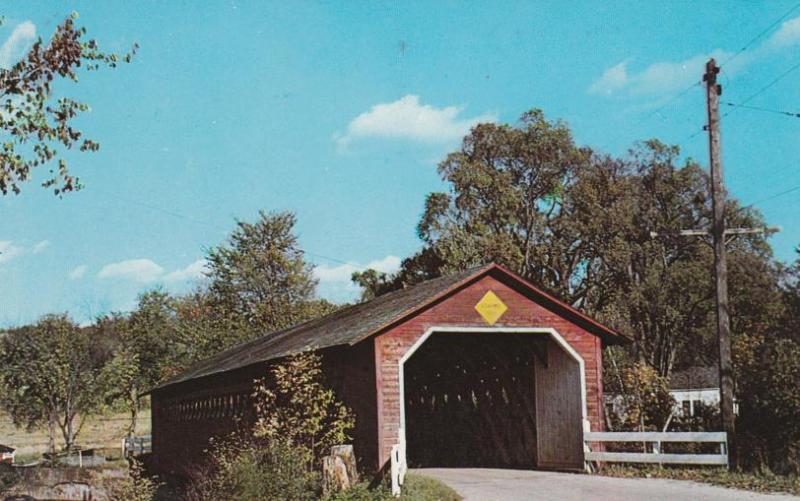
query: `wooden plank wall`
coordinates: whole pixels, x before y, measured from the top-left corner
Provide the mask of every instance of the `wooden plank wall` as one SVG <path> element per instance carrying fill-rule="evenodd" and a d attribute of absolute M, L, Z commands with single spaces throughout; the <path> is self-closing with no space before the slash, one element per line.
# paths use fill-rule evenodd
<path fill-rule="evenodd" d="M 256 419 L 251 399 L 254 379 L 261 378 L 268 374 L 271 363 L 259 363 L 239 369 L 189 381 L 156 391 L 152 395 L 152 431 L 154 464 L 162 473 L 184 477 L 192 474 L 206 457 L 206 451 L 212 438 L 223 438 L 238 430 L 249 430 Z M 356 427 L 351 434 L 356 455 L 366 470 L 373 470 L 377 462 L 377 424 L 375 388 L 375 361 L 372 344 L 361 344 L 354 347 L 340 347 L 320 351 L 326 384 L 333 389 L 337 397 L 355 413 Z"/>
<path fill-rule="evenodd" d="M 539 441 L 538 448 L 538 467 L 556 469 L 581 469 L 583 465 L 583 441 L 582 414 L 580 394 L 581 390 L 579 370 L 579 364 L 557 344 L 551 340 L 548 344 L 548 364 L 546 368 L 541 364 L 536 364 L 536 416 Z"/>

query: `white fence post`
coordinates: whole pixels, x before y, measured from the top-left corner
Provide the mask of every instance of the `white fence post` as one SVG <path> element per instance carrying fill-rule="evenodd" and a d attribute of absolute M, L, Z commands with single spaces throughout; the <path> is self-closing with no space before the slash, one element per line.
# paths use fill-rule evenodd
<path fill-rule="evenodd" d="M 403 485 L 407 469 L 406 448 L 404 432 L 401 428 L 398 433 L 398 443 L 391 447 L 390 464 L 391 488 L 392 493 L 395 497 L 399 497 L 401 493 L 401 486 Z"/>

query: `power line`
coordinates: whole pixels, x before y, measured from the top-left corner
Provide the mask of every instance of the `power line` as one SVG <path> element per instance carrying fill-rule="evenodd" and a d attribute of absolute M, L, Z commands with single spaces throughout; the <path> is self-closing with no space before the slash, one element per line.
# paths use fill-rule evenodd
<path fill-rule="evenodd" d="M 721 104 L 728 106 L 747 109 L 751 110 L 767 112 L 771 113 L 784 115 L 797 118 L 800 118 L 800 112 L 792 112 L 772 109 L 760 107 L 734 103 L 728 102 L 721 102 Z"/>
<path fill-rule="evenodd" d="M 619 134 L 614 137 L 609 141 L 600 146 L 601 148 L 608 144 L 613 142 L 620 138 L 629 132 L 634 128 L 643 123 L 655 115 L 658 114 L 674 102 L 682 98 L 683 97 L 696 87 L 702 85 L 702 81 L 698 81 L 693 83 L 681 91 L 673 96 L 660 106 L 635 122 L 631 125 L 627 127 Z"/>
<path fill-rule="evenodd" d="M 779 18 L 751 39 L 741 48 L 737 52 L 720 64 L 720 66 L 724 66 L 728 64 L 739 56 L 744 52 L 756 41 L 771 30 L 790 15 L 791 13 L 800 8 L 800 3 L 795 5 Z"/>
<path fill-rule="evenodd" d="M 797 3 L 772 23 L 749 40 L 735 53 L 718 66 L 722 67 L 733 61 L 749 48 L 757 41 L 779 24 L 800 7 L 800 3 Z M 679 93 L 675 95 L 662 105 L 636 122 L 632 126 L 625 129 L 623 133 L 613 138 L 610 142 L 614 141 L 629 131 L 634 127 L 639 125 L 653 116 L 658 114 L 671 104 L 684 96 L 696 86 L 704 84 L 700 81 L 694 83 Z M 686 140 L 690 140 L 706 130 L 705 127 L 689 136 Z M 776 83 L 772 82 L 767 88 Z M 722 118 L 731 113 L 727 112 Z M 752 96 L 747 100 L 751 99 L 756 96 Z M 783 74 L 778 80 L 784 76 Z M 794 70 L 792 69 L 787 74 Z"/>
<path fill-rule="evenodd" d="M 776 84 L 781 80 L 799 68 L 800 68 L 800 63 L 796 64 L 781 74 L 747 98 L 738 105 L 723 115 L 720 120 L 724 118 L 737 110 L 745 105 L 756 97 L 764 92 Z"/>
<path fill-rule="evenodd" d="M 754 207 L 755 205 L 770 201 L 794 192 L 800 190 L 800 184 L 791 188 L 782 191 L 772 195 L 755 201 L 747 205 L 740 208 L 739 211 Z"/>
<path fill-rule="evenodd" d="M 738 104 L 733 104 L 731 109 L 719 117 L 719 121 L 725 118 L 739 109 L 744 108 L 746 104 L 776 84 L 781 80 L 793 72 L 800 68 L 800 63 L 798 63 L 779 75 L 767 84 Z M 701 129 L 697 131 L 688 137 L 687 141 L 692 139 L 701 133 L 707 130 L 708 125 L 704 125 Z"/>

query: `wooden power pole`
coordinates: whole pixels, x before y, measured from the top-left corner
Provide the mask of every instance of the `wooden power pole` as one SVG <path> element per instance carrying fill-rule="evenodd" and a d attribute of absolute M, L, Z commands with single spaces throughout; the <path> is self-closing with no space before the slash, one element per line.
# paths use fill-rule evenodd
<path fill-rule="evenodd" d="M 719 102 L 721 87 L 717 82 L 717 76 L 720 70 L 713 58 L 706 63 L 706 71 L 703 79 L 706 85 L 709 145 L 709 157 L 712 197 L 713 224 L 712 233 L 715 261 L 715 271 L 717 332 L 719 348 L 720 405 L 723 429 L 728 434 L 728 458 L 729 468 L 735 468 L 737 464 L 734 404 L 734 390 L 728 296 L 725 218 L 725 196 L 722 171 Z"/>
<path fill-rule="evenodd" d="M 713 221 L 711 230 L 703 229 L 680 230 L 669 234 L 681 236 L 712 236 L 715 259 L 715 274 L 718 343 L 719 347 L 719 365 L 720 405 L 723 429 L 728 435 L 728 468 L 736 468 L 738 464 L 736 446 L 733 372 L 728 297 L 726 236 L 732 235 L 761 234 L 767 235 L 781 230 L 773 227 L 725 229 L 725 195 L 722 172 L 719 105 L 719 98 L 722 88 L 717 82 L 717 76 L 720 70 L 713 58 L 707 62 L 703 80 L 706 84 L 708 124 L 706 128 L 709 134 L 709 147 Z M 651 237 L 656 238 L 661 235 L 657 232 L 651 232 Z"/>

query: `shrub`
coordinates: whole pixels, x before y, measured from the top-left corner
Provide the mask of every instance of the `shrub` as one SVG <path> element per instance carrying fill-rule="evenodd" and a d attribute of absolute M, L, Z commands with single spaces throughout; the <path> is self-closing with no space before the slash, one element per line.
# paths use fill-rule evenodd
<path fill-rule="evenodd" d="M 775 472 L 783 474 L 789 473 L 800 474 L 800 418 L 800 392 L 796 389 L 800 378 L 800 344 L 790 339 L 774 336 L 752 335 L 741 335 L 737 337 L 734 351 L 738 400 L 740 412 L 737 420 L 738 442 L 742 465 L 751 469 L 768 468 Z"/>
<path fill-rule="evenodd" d="M 614 422 L 614 429 L 619 429 L 631 431 L 662 430 L 672 412 L 674 401 L 669 392 L 668 381 L 666 377 L 661 376 L 651 367 L 645 363 L 639 362 L 624 370 L 620 377 L 624 411 L 622 416 L 612 416 L 620 422 Z"/>
<path fill-rule="evenodd" d="M 317 499 L 319 490 L 319 476 L 307 470 L 304 455 L 285 441 L 256 442 L 251 440 L 231 439 L 213 448 L 213 459 L 206 467 L 197 471 L 184 497 L 188 501 L 223 500 L 253 501 L 270 500 L 292 500 L 301 501 Z"/>
<path fill-rule="evenodd" d="M 5 492 L 15 485 L 19 480 L 19 475 L 12 466 L 7 463 L 0 463 L 0 493 Z"/>
<path fill-rule="evenodd" d="M 328 454 L 331 446 L 345 443 L 349 440 L 348 431 L 354 427 L 354 418 L 351 411 L 337 400 L 333 392 L 324 385 L 320 356 L 312 352 L 291 357 L 272 368 L 268 376 L 256 381 L 253 396 L 256 414 L 256 422 L 252 431 L 233 436 L 212 447 L 207 463 L 196 470 L 185 496 L 187 500 L 229 499 L 234 500 L 306 500 L 317 499 L 321 490 L 320 471 L 322 456 Z"/>
<path fill-rule="evenodd" d="M 126 475 L 124 479 L 115 483 L 109 487 L 110 499 L 130 501 L 153 501 L 160 484 L 156 480 L 146 476 L 141 466 L 137 461 L 133 460 L 130 465 Z"/>
<path fill-rule="evenodd" d="M 256 381 L 253 397 L 256 409 L 257 419 L 254 429 L 254 436 L 268 440 L 281 440 L 292 444 L 302 455 L 308 471 L 320 468 L 321 457 L 328 454 L 331 446 L 343 444 L 349 441 L 348 432 L 355 426 L 355 419 L 351 411 L 343 404 L 337 400 L 333 391 L 325 386 L 321 366 L 321 357 L 314 353 L 305 353 L 291 357 L 271 370 L 270 376 Z"/>

